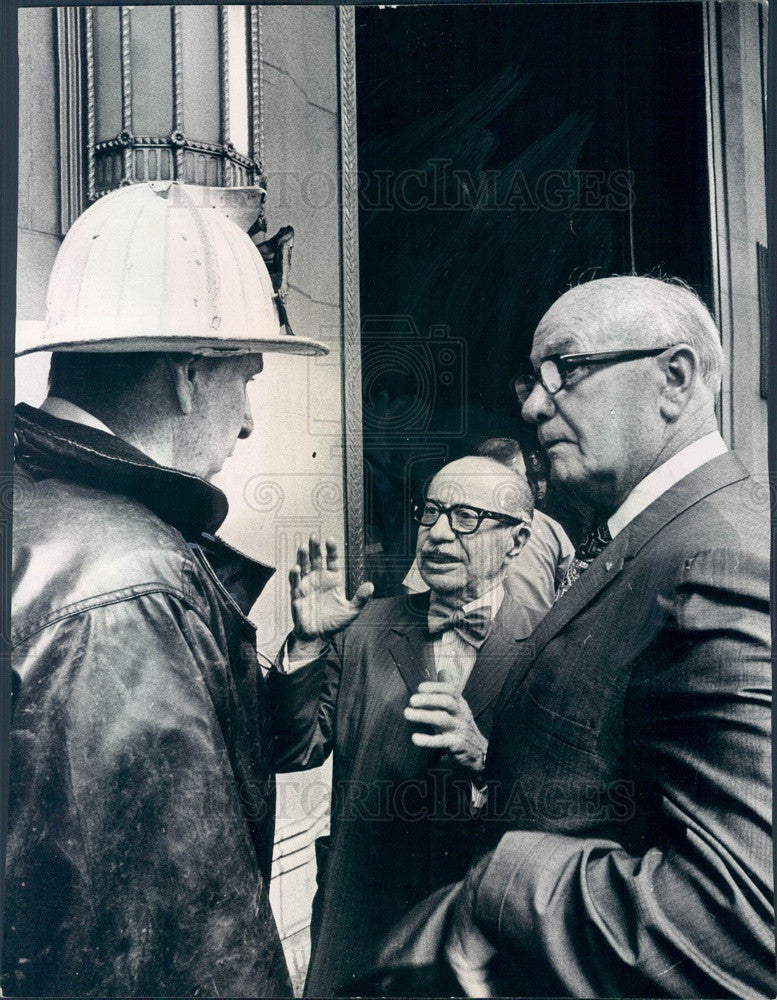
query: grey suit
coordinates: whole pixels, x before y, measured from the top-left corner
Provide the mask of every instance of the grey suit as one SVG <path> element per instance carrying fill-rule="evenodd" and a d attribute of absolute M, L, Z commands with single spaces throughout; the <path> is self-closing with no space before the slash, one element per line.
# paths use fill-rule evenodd
<path fill-rule="evenodd" d="M 508 962 L 508 988 L 531 995 L 767 997 L 775 995 L 771 823 L 771 695 L 768 509 L 740 462 L 728 453 L 705 464 L 666 492 L 620 533 L 538 626 L 506 683 L 495 714 L 488 765 L 493 782 L 491 836 L 504 833 L 476 893 L 476 916 Z"/>
<path fill-rule="evenodd" d="M 427 596 L 375 600 L 318 660 L 289 675 L 273 672 L 269 679 L 275 729 L 276 763 L 281 772 L 318 766 L 334 749 L 331 837 L 317 844 L 319 889 L 314 904 L 312 955 L 305 995 L 330 996 L 373 961 L 379 939 L 405 912 L 436 888 L 462 876 L 471 862 L 476 843 L 469 781 L 441 761 L 439 752 L 415 747 L 410 739 L 414 726 L 403 718 L 403 711 L 422 680 L 435 678 L 432 647 L 426 628 Z M 533 623 L 526 611 L 506 596 L 463 692 L 481 732 L 489 734 L 493 707 L 516 651 L 518 640 L 530 633 Z"/>

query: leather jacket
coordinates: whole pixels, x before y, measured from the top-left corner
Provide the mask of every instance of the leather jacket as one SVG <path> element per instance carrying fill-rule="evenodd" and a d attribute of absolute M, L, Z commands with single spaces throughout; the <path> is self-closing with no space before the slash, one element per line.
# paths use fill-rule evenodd
<path fill-rule="evenodd" d="M 17 409 L 12 581 L 13 700 L 2 982 L 5 995 L 88 996 L 291 996 L 290 983 L 268 896 L 274 824 L 274 785 L 268 701 L 255 650 L 255 628 L 245 616 L 273 571 L 234 551 L 212 535 L 227 513 L 225 495 L 203 479 L 161 467 L 119 438 L 21 405 Z"/>

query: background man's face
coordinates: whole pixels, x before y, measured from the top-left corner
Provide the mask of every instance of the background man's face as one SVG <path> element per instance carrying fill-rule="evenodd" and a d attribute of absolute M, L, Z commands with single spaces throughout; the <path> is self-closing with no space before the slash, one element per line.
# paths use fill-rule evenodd
<path fill-rule="evenodd" d="M 508 562 L 520 549 L 523 541 L 515 542 L 515 529 L 492 520 L 484 520 L 476 532 L 468 535 L 460 535 L 453 531 L 446 516 L 442 515 L 432 527 L 419 526 L 416 550 L 418 566 L 422 577 L 431 590 L 450 603 L 466 603 L 493 587 L 503 576 Z M 427 491 L 427 498 L 443 505 L 465 504 L 519 518 L 521 513 L 516 494 L 516 475 L 490 459 L 468 457 L 449 464 L 434 477 Z"/>
<path fill-rule="evenodd" d="M 247 392 L 248 382 L 262 370 L 262 356 L 257 354 L 215 359 L 203 358 L 196 362 L 192 411 L 187 417 L 178 445 L 182 468 L 206 479 L 212 478 L 222 467 L 225 461 L 232 453 L 238 438 L 246 438 L 252 433 L 253 423 Z"/>
<path fill-rule="evenodd" d="M 601 500 L 622 499 L 650 468 L 654 457 L 659 452 L 664 428 L 659 411 L 661 373 L 654 357 L 617 364 L 578 369 L 570 373 L 565 387 L 552 396 L 538 383 L 522 408 L 523 418 L 537 425 L 539 439 L 549 456 L 552 482 L 565 488 L 596 507 Z M 617 335 L 588 330 L 579 318 L 565 317 L 564 310 L 555 306 L 540 324 L 534 338 L 531 360 L 535 369 L 547 355 L 592 352 L 652 346 L 649 331 L 636 344 Z"/>

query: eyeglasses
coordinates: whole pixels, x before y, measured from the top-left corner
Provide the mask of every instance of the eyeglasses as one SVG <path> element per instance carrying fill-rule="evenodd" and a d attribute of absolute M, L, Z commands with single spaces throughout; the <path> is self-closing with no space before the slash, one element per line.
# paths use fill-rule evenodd
<path fill-rule="evenodd" d="M 657 348 L 574 354 L 553 354 L 542 359 L 536 371 L 528 371 L 513 379 L 513 388 L 522 407 L 538 382 L 552 396 L 564 388 L 571 371 L 584 366 L 614 364 L 658 355 L 669 349 L 670 344 Z"/>
<path fill-rule="evenodd" d="M 419 524 L 428 527 L 433 526 L 442 514 L 447 516 L 451 530 L 459 534 L 471 534 L 477 531 L 485 519 L 493 520 L 505 525 L 514 526 L 526 522 L 501 513 L 486 510 L 465 504 L 457 504 L 446 507 L 430 499 L 411 501 L 413 518 Z"/>

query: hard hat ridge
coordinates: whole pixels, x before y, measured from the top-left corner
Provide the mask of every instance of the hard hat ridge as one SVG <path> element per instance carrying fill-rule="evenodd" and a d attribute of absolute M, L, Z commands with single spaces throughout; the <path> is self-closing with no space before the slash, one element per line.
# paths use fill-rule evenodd
<path fill-rule="evenodd" d="M 285 314 L 262 256 L 247 233 L 212 202 L 224 204 L 233 189 L 216 189 L 217 198 L 208 201 L 208 190 L 171 182 L 165 185 L 133 184 L 104 196 L 78 217 L 60 247 L 49 282 L 45 323 L 18 325 L 17 355 L 44 350 L 73 351 L 180 351 L 209 355 L 276 352 L 316 355 L 328 354 L 328 348 L 316 340 L 294 336 L 285 321 Z"/>

